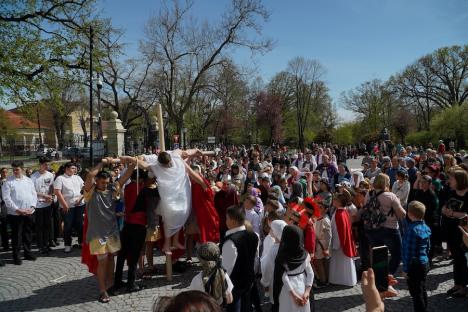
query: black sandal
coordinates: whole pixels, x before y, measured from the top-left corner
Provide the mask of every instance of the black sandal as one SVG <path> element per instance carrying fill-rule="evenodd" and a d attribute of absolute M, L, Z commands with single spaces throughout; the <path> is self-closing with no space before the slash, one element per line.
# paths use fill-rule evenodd
<path fill-rule="evenodd" d="M 101 293 L 98 299 L 99 302 L 102 303 L 108 303 L 110 302 L 110 298 L 108 294 L 106 293 L 108 292 L 104 292 L 102 293 Z"/>

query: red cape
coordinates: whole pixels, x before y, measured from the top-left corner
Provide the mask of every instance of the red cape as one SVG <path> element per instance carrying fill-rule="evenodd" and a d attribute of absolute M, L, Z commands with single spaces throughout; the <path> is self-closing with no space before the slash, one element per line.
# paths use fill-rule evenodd
<path fill-rule="evenodd" d="M 335 220 L 337 228 L 340 244 L 344 254 L 348 257 L 355 257 L 357 253 L 356 254 L 356 250 L 352 234 L 352 230 L 348 212 L 344 209 L 337 209 L 335 216 Z"/>
<path fill-rule="evenodd" d="M 220 237 L 219 222 L 219 216 L 214 204 L 214 194 L 208 181 L 204 177 L 203 180 L 206 185 L 206 190 L 196 182 L 192 181 L 192 209 L 194 209 L 198 225 L 200 231 L 199 238 L 200 243 L 213 242 L 219 242 Z"/>
<path fill-rule="evenodd" d="M 89 272 L 97 276 L 98 261 L 96 256 L 95 255 L 91 255 L 90 252 L 89 245 L 86 240 L 86 236 L 88 225 L 87 213 L 87 209 L 85 209 L 84 221 L 83 228 L 82 248 L 81 263 L 87 265 L 88 269 Z"/>

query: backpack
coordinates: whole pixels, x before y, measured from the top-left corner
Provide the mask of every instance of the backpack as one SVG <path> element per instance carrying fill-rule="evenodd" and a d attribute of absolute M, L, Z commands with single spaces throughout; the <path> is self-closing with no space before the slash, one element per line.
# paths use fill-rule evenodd
<path fill-rule="evenodd" d="M 362 223 L 365 230 L 373 230 L 381 228 L 383 223 L 386 221 L 387 217 L 391 215 L 393 211 L 393 207 L 387 215 L 383 213 L 380 209 L 380 203 L 378 200 L 378 196 L 384 192 L 382 191 L 378 193 L 374 191 L 369 192 L 370 197 L 368 201 L 363 208 L 363 212 L 361 216 Z"/>

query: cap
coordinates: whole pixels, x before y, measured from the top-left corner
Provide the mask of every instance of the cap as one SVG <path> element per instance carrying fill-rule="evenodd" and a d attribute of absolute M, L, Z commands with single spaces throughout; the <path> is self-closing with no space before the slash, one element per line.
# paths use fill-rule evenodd
<path fill-rule="evenodd" d="M 349 181 L 343 181 L 339 184 L 336 184 L 335 187 L 340 187 L 351 188 L 351 185 Z"/>

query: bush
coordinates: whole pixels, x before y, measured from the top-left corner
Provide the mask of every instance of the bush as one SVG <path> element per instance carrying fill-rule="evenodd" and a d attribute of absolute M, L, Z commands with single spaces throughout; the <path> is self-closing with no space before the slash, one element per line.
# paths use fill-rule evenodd
<path fill-rule="evenodd" d="M 435 138 L 434 140 L 434 135 L 429 131 L 421 131 L 419 132 L 413 132 L 406 136 L 406 144 L 421 146 L 426 147 L 431 141 L 434 145 L 436 140 Z"/>

